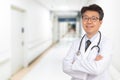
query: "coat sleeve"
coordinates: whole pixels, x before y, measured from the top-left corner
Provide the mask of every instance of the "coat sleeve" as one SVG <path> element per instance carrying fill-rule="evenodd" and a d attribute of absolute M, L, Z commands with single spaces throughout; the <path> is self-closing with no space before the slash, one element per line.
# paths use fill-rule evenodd
<path fill-rule="evenodd" d="M 69 51 L 68 52 L 68 53 L 64 59 L 63 60 L 63 72 L 64 72 L 72 77 L 81 79 L 85 79 L 87 74 L 84 72 L 80 71 L 76 71 L 72 70 L 72 63 L 74 59 L 75 51 L 76 53 L 76 47 L 74 47 L 78 45 L 74 45 L 77 43 L 73 43 Z"/>
<path fill-rule="evenodd" d="M 101 54 L 99 54 L 103 56 L 103 58 L 101 60 L 97 61 L 96 62 L 93 58 L 93 60 L 89 60 L 85 58 L 82 58 L 78 57 L 76 61 L 73 63 L 72 68 L 73 71 L 80 71 L 93 75 L 98 75 L 105 71 L 109 66 L 111 61 L 111 53 L 112 47 L 110 46 L 112 46 L 110 42 L 111 41 L 105 40 L 107 41 L 103 41 L 101 47 Z"/>

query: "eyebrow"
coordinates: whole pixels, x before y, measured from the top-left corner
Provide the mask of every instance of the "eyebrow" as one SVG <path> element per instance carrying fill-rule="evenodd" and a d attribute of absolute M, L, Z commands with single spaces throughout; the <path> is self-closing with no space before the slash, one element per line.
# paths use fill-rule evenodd
<path fill-rule="evenodd" d="M 88 17 L 90 16 L 84 15 L 81 17 Z M 92 16 L 90 17 L 95 17 L 99 18 L 99 16 Z"/>

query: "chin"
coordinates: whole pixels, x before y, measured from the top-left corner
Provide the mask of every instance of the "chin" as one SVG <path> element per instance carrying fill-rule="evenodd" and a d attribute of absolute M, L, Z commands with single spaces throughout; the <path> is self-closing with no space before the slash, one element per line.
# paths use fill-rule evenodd
<path fill-rule="evenodd" d="M 94 32 L 90 31 L 86 31 L 87 34 L 92 34 Z"/>

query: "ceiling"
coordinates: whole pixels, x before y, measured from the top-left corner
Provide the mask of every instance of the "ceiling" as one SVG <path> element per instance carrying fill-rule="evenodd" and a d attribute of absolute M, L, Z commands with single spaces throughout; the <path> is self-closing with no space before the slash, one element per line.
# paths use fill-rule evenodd
<path fill-rule="evenodd" d="M 57 14 L 56 15 L 62 16 L 61 15 L 67 16 L 68 15 L 75 16 L 78 12 L 79 10 L 80 12 L 81 7 L 87 4 L 89 0 L 36 0 L 38 3 L 46 8 L 51 11 L 53 11 Z"/>

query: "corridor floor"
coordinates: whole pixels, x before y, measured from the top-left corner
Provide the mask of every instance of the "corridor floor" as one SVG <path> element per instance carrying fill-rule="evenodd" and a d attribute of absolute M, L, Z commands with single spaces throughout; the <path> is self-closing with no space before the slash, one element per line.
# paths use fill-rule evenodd
<path fill-rule="evenodd" d="M 57 44 L 52 48 L 44 55 L 40 61 L 40 62 L 37 63 L 37 65 L 35 65 L 31 71 L 27 74 L 26 73 L 26 77 L 25 75 L 22 80 L 70 80 L 70 76 L 66 75 L 62 70 L 62 61 L 67 52 L 70 47 L 71 44 L 74 39 L 71 38 L 67 39 L 69 38 L 65 38 L 61 40 L 60 43 Z"/>

